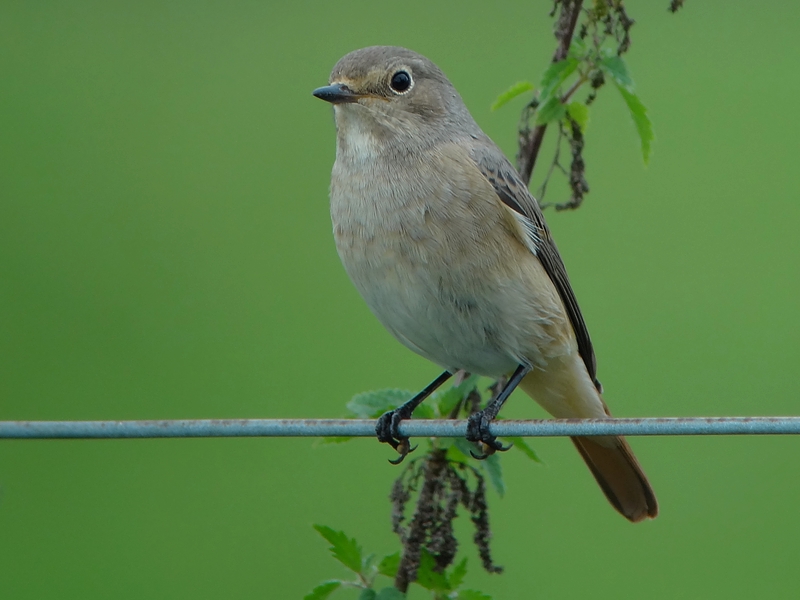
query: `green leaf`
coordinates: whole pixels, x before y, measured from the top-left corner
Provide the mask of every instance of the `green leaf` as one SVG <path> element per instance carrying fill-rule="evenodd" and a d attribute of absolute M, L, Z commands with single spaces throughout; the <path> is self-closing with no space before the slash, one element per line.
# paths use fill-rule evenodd
<path fill-rule="evenodd" d="M 578 67 L 579 61 L 571 56 L 566 59 L 550 64 L 541 79 L 539 87 L 539 99 L 541 103 L 546 103 L 552 94 Z"/>
<path fill-rule="evenodd" d="M 381 590 L 376 596 L 376 600 L 403 600 L 407 597 L 394 587 L 386 587 Z"/>
<path fill-rule="evenodd" d="M 392 389 L 385 389 L 383 390 L 372 391 L 361 393 L 356 395 L 347 403 L 346 407 L 355 417 L 367 419 L 377 418 L 387 411 L 396 408 L 412 397 L 414 393 L 406 390 Z"/>
<path fill-rule="evenodd" d="M 334 557 L 338 560 L 345 566 L 356 573 L 360 573 L 362 566 L 362 550 L 354 538 L 348 538 L 344 532 L 334 530 L 326 526 L 320 525 L 313 525 L 314 529 L 333 546 L 329 549 Z"/>
<path fill-rule="evenodd" d="M 641 143 L 641 148 L 644 164 L 648 165 L 651 149 L 651 143 L 654 139 L 652 124 L 647 114 L 647 110 L 636 94 L 630 92 L 623 87 L 616 85 L 619 91 L 627 105 L 639 135 Z"/>
<path fill-rule="evenodd" d="M 371 588 L 363 589 L 359 595 L 358 600 L 375 600 L 377 595 L 375 591 Z"/>
<path fill-rule="evenodd" d="M 466 556 L 463 560 L 454 567 L 448 579 L 450 590 L 455 589 L 459 587 L 463 581 L 467 571 L 467 560 Z"/>
<path fill-rule="evenodd" d="M 534 88 L 534 86 L 531 82 L 521 81 L 516 83 L 498 96 L 493 103 L 490 110 L 495 111 L 516 97 Z"/>
<path fill-rule="evenodd" d="M 472 374 L 465 378 L 460 384 L 452 386 L 446 390 L 434 392 L 426 403 L 432 407 L 439 418 L 447 418 L 453 410 L 466 396 L 471 391 L 477 386 L 480 376 Z"/>
<path fill-rule="evenodd" d="M 473 443 L 468 441 L 464 438 L 454 438 L 454 447 L 466 458 L 471 457 L 472 453 L 478 453 L 479 451 L 478 447 Z"/>
<path fill-rule="evenodd" d="M 611 77 L 616 84 L 621 87 L 632 93 L 634 90 L 634 83 L 628 71 L 625 61 L 617 55 L 605 57 L 600 63 L 600 68 Z"/>
<path fill-rule="evenodd" d="M 436 414 L 433 407 L 425 403 L 423 403 L 416 407 L 413 413 L 413 417 L 419 419 L 432 419 L 436 418 Z"/>
<path fill-rule="evenodd" d="M 456 598 L 459 600 L 492 600 L 491 596 L 478 591 L 472 590 L 462 590 L 458 592 Z"/>
<path fill-rule="evenodd" d="M 651 122 L 647 114 L 647 110 L 634 91 L 634 83 L 623 59 L 617 55 L 606 54 L 600 63 L 600 68 L 611 77 L 627 105 L 641 141 L 641 147 L 644 163 L 648 165 L 652 141 L 654 137 Z"/>
<path fill-rule="evenodd" d="M 302 600 L 325 600 L 330 594 L 341 586 L 343 582 L 336 580 L 331 580 L 323 583 L 317 586 L 308 594 Z"/>
<path fill-rule="evenodd" d="M 436 564 L 434 558 L 424 547 L 421 551 L 420 564 L 417 573 L 417 579 L 416 583 L 428 590 L 437 591 L 449 591 L 448 583 L 444 574 L 434 570 Z"/>
<path fill-rule="evenodd" d="M 518 437 L 506 437 L 503 439 L 507 440 L 513 444 L 515 448 L 519 449 L 521 451 L 529 458 L 537 463 L 544 464 L 542 460 L 538 455 L 527 443 L 524 438 Z"/>
<path fill-rule="evenodd" d="M 551 122 L 558 121 L 566 114 L 566 107 L 556 95 L 548 99 L 544 104 L 540 106 L 537 112 L 536 125 L 543 125 Z"/>
<path fill-rule="evenodd" d="M 589 118 L 589 107 L 582 103 L 577 101 L 573 101 L 567 105 L 567 112 L 572 119 L 577 122 L 582 133 L 585 133 Z"/>
<path fill-rule="evenodd" d="M 568 56 L 575 58 L 579 60 L 586 54 L 587 48 L 585 41 L 576 35 L 571 41 L 571 44 L 568 52 Z"/>
<path fill-rule="evenodd" d="M 505 490 L 505 485 L 502 478 L 502 472 L 500 464 L 500 457 L 496 454 L 492 454 L 482 461 L 481 464 L 487 475 L 490 482 L 500 497 L 504 496 Z"/>
<path fill-rule="evenodd" d="M 467 464 L 469 461 L 469 454 L 465 454 L 462 448 L 458 446 L 454 439 L 446 445 L 447 451 L 446 456 L 447 460 L 457 462 L 463 464 Z M 445 447 L 444 445 L 441 447 Z"/>
<path fill-rule="evenodd" d="M 378 566 L 378 573 L 386 576 L 392 578 L 396 576 L 400 561 L 401 560 L 399 551 L 382 559 Z"/>

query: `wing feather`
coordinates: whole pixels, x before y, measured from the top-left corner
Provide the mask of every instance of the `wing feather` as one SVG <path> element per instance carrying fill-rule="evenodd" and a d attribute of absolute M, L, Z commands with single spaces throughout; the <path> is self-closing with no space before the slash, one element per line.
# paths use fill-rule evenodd
<path fill-rule="evenodd" d="M 494 145 L 483 144 L 479 141 L 473 145 L 471 156 L 484 176 L 492 185 L 500 200 L 512 210 L 526 219 L 530 224 L 526 229 L 531 237 L 537 250 L 536 255 L 559 293 L 575 333 L 579 352 L 598 391 L 603 390 L 596 376 L 596 360 L 589 333 L 570 283 L 565 266 L 556 247 L 539 206 L 513 167 Z"/>

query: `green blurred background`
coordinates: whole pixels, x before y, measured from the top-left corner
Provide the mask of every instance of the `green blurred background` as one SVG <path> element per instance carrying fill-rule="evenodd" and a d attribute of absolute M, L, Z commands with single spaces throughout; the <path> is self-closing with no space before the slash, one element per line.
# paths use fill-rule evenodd
<path fill-rule="evenodd" d="M 496 95 L 518 79 L 538 79 L 553 51 L 549 2 L 249 2 L 4 2 L 0 10 L 0 419 L 97 419 L 251 417 L 338 417 L 353 393 L 382 387 L 421 388 L 438 370 L 391 339 L 367 310 L 338 263 L 330 232 L 327 189 L 335 149 L 331 108 L 311 96 L 341 54 L 371 44 L 404 44 L 434 59 L 457 86 L 480 125 L 512 156 L 520 99 L 494 114 L 487 109 Z M 663 1 L 628 3 L 636 21 L 628 63 L 654 122 L 657 139 L 649 168 L 643 168 L 635 131 L 615 90 L 603 89 L 591 115 L 586 155 L 591 193 L 581 211 L 548 215 L 591 330 L 608 401 L 617 416 L 797 415 L 800 184 L 797 176 L 800 82 L 797 77 L 800 6 L 783 2 L 779 11 L 748 2 L 693 2 L 675 16 Z M 315 449 L 309 439 L 0 442 L 0 598 L 299 598 L 322 579 L 344 575 L 310 525 L 318 522 L 349 532 L 373 552 L 394 552 L 387 495 L 397 470 L 385 462 L 393 453 L 370 439 Z M 800 438 L 636 438 L 632 442 L 658 493 L 663 512 L 656 521 L 632 527 L 610 508 L 569 442 L 561 439 L 532 442 L 548 466 L 537 466 L 513 452 L 504 458 L 508 495 L 491 498 L 495 557 L 507 573 L 492 577 L 479 570 L 473 549 L 468 584 L 502 598 L 609 598 L 788 597 L 796 593 L 800 494 L 796 463 Z M 522 419 L 543 413 L 520 394 L 505 415 Z"/>

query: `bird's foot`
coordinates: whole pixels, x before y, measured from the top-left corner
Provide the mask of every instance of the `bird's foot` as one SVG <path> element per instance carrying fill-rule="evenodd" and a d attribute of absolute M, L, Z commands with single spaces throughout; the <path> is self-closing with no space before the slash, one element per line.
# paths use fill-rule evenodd
<path fill-rule="evenodd" d="M 487 415 L 487 409 L 473 414 L 469 417 L 467 425 L 466 440 L 478 444 L 481 450 L 480 454 L 470 452 L 473 457 L 479 460 L 483 460 L 497 451 L 508 451 L 513 445 L 504 446 L 496 437 L 489 432 L 489 426 L 495 415 Z"/>
<path fill-rule="evenodd" d="M 410 447 L 409 438 L 401 435 L 399 431 L 400 422 L 405 419 L 409 419 L 416 408 L 451 376 L 450 371 L 445 371 L 415 396 L 396 409 L 386 412 L 376 422 L 376 435 L 380 442 L 390 444 L 400 455 L 397 459 L 388 461 L 393 464 L 400 464 L 409 453 L 414 451 L 416 447 Z"/>
<path fill-rule="evenodd" d="M 396 409 L 384 413 L 378 420 L 376 424 L 376 434 L 379 442 L 390 444 L 399 454 L 399 458 L 388 461 L 395 465 L 401 463 L 409 453 L 413 452 L 417 448 L 410 446 L 409 438 L 401 435 L 399 432 L 399 425 L 402 420 L 410 418 L 412 410 L 410 412 L 404 405 Z"/>

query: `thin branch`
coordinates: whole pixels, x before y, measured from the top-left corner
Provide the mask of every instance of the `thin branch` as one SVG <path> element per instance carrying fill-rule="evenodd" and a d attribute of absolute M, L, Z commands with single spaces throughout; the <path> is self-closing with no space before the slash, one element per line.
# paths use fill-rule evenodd
<path fill-rule="evenodd" d="M 570 99 L 579 88 L 585 83 L 589 80 L 588 76 L 582 75 L 570 88 L 564 95 L 560 100 L 562 104 L 568 103 Z"/>
<path fill-rule="evenodd" d="M 585 194 L 589 192 L 589 187 L 585 177 L 585 163 L 583 157 L 583 153 L 584 141 L 583 134 L 578 123 L 569 116 L 567 116 L 570 132 L 568 139 L 572 156 L 570 171 L 568 175 L 570 188 L 572 192 L 570 200 L 566 203 L 550 204 L 541 204 L 541 198 L 540 203 L 542 209 L 551 206 L 555 206 L 556 210 L 577 209 L 581 204 Z M 563 134 L 563 124 L 559 122 L 560 134 Z"/>
<path fill-rule="evenodd" d="M 547 173 L 540 186 L 536 197 L 537 201 L 542 204 L 545 197 L 548 185 L 553 173 L 556 168 L 559 168 L 562 172 L 566 174 L 566 171 L 560 163 L 561 143 L 564 135 L 563 128 L 559 122 L 558 138 L 556 145 L 556 149 L 554 158 L 549 168 Z"/>
<path fill-rule="evenodd" d="M 520 131 L 519 142 L 519 149 L 517 157 L 517 169 L 524 182 L 528 185 L 530 181 L 546 130 L 547 124 L 535 126 L 532 131 L 527 129 Z M 551 62 L 557 62 L 566 58 L 582 6 L 582 0 L 560 0 L 561 10 L 555 31 L 555 36 L 558 41 L 558 45 Z"/>

